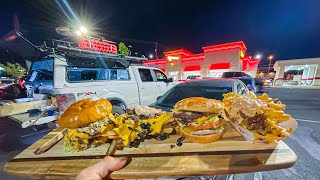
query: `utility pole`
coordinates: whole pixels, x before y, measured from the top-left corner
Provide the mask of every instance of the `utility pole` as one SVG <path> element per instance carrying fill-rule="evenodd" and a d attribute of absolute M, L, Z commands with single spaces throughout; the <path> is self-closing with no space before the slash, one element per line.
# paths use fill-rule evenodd
<path fill-rule="evenodd" d="M 268 57 L 269 63 L 268 73 L 270 73 L 270 68 L 272 60 L 274 57 L 275 56 L 271 55 Z"/>
<path fill-rule="evenodd" d="M 158 48 L 158 44 L 159 43 L 155 42 L 155 49 L 156 59 L 158 59 L 158 51 L 157 53 L 158 49 L 157 46 Z"/>

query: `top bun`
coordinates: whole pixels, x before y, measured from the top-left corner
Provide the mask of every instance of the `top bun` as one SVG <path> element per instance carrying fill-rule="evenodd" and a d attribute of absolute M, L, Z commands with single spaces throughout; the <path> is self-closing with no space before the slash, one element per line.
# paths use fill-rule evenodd
<path fill-rule="evenodd" d="M 112 112 L 112 107 L 111 103 L 107 100 L 101 98 L 96 100 L 89 98 L 88 99 L 84 99 L 77 102 L 69 106 L 67 110 L 58 118 L 58 122 L 59 126 L 66 128 L 78 128 L 97 121 L 107 116 L 108 116 L 108 114 Z"/>
<path fill-rule="evenodd" d="M 176 110 L 181 111 L 204 112 L 209 113 L 216 113 L 224 108 L 220 100 L 211 99 L 200 97 L 192 97 L 190 98 L 183 99 L 176 103 L 174 107 Z"/>

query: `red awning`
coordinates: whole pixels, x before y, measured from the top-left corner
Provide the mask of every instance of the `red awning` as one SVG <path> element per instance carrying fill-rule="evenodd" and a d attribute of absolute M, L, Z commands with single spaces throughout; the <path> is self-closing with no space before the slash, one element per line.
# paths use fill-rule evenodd
<path fill-rule="evenodd" d="M 199 66 L 188 66 L 184 68 L 184 71 L 200 71 L 201 67 Z"/>
<path fill-rule="evenodd" d="M 217 63 L 215 64 L 211 64 L 210 69 L 210 70 L 223 69 L 230 69 L 230 63 Z"/>
<path fill-rule="evenodd" d="M 165 72 L 166 72 L 166 69 L 165 68 L 161 68 L 162 71 Z"/>

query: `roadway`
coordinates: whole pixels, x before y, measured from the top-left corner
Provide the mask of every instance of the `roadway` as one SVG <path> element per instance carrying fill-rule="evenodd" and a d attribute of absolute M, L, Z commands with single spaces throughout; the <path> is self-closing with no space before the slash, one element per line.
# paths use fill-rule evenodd
<path fill-rule="evenodd" d="M 298 157 L 298 161 L 292 168 L 267 172 L 244 174 L 239 174 L 227 177 L 230 180 L 251 180 L 266 179 L 283 180 L 288 179 L 293 180 L 310 179 L 308 180 L 319 179 L 320 175 L 320 125 L 320 89 L 298 89 L 276 88 L 271 88 L 268 93 L 270 97 L 278 97 L 283 103 L 287 105 L 287 109 L 286 112 L 290 114 L 298 121 L 299 125 L 296 131 L 288 138 L 284 140 L 288 145 L 288 146 L 294 150 Z M 13 121 L 3 118 L 0 121 L 0 179 L 22 179 L 3 174 L 5 173 L 2 170 L 5 163 L 28 146 L 47 133 L 48 133 L 47 129 L 40 130 L 40 132 L 34 132 L 31 128 L 25 129 L 20 128 Z M 225 176 L 219 176 L 218 180 L 227 178 Z"/>

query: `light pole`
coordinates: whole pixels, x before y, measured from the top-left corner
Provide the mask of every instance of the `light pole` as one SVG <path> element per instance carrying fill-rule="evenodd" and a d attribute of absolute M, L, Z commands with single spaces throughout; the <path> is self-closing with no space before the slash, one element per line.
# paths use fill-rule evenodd
<path fill-rule="evenodd" d="M 270 72 L 270 68 L 272 60 L 274 57 L 275 56 L 271 55 L 268 57 L 269 63 L 268 74 Z"/>
<path fill-rule="evenodd" d="M 131 56 L 131 50 L 132 46 L 130 45 L 128 45 L 128 55 Z"/>

